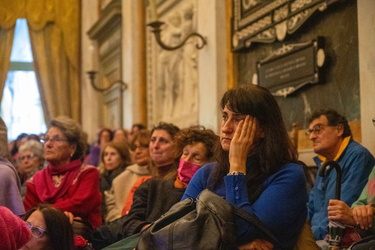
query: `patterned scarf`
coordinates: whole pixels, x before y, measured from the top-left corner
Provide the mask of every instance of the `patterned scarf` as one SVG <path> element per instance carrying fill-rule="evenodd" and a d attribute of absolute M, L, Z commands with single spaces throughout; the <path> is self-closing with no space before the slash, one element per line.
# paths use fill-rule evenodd
<path fill-rule="evenodd" d="M 48 165 L 46 169 L 41 170 L 40 173 L 33 176 L 36 192 L 40 200 L 51 204 L 55 203 L 60 197 L 64 196 L 71 185 L 73 185 L 80 171 L 82 164 L 81 160 L 75 160 L 66 165 L 55 166 L 51 164 Z"/>

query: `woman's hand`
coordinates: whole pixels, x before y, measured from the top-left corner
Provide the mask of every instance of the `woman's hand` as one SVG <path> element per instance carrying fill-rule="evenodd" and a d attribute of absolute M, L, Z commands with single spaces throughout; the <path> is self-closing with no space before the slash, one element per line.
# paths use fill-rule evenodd
<path fill-rule="evenodd" d="M 248 115 L 244 120 L 240 121 L 235 132 L 230 145 L 229 156 L 230 168 L 230 172 L 234 171 L 238 171 L 246 174 L 246 161 L 250 151 L 254 148 L 254 143 L 256 139 L 256 135 L 258 128 L 258 124 L 257 119 Z"/>
<path fill-rule="evenodd" d="M 257 239 L 249 243 L 242 245 L 237 248 L 240 250 L 272 250 L 273 248 L 273 244 L 265 240 L 261 239 Z"/>
<path fill-rule="evenodd" d="M 361 205 L 363 206 L 359 206 L 352 209 L 352 211 L 355 223 L 360 226 L 361 229 L 366 230 L 372 227 L 373 226 L 374 212 L 374 208 L 370 205 Z"/>
<path fill-rule="evenodd" d="M 73 224 L 75 218 L 76 219 L 80 220 L 83 218 L 79 217 L 74 217 L 74 216 L 71 212 L 65 211 L 64 210 L 64 214 L 68 217 L 70 223 Z"/>
<path fill-rule="evenodd" d="M 329 202 L 328 208 L 328 219 L 333 221 L 337 221 L 347 225 L 351 225 L 355 227 L 356 223 L 353 217 L 353 213 L 351 208 L 344 202 L 340 200 L 331 199 Z"/>

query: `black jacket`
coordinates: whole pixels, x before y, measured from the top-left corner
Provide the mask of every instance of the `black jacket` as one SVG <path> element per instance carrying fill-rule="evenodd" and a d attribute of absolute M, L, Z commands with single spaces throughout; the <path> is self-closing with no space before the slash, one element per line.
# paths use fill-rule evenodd
<path fill-rule="evenodd" d="M 128 214 L 114 221 L 97 228 L 92 234 L 91 242 L 93 243 L 94 249 L 100 249 L 124 238 L 139 232 L 143 226 L 151 223 L 156 220 L 165 213 L 176 203 L 180 201 L 186 188 L 174 188 L 174 180 L 160 180 L 153 178 L 151 178 L 139 186 L 135 192 L 132 206 Z"/>

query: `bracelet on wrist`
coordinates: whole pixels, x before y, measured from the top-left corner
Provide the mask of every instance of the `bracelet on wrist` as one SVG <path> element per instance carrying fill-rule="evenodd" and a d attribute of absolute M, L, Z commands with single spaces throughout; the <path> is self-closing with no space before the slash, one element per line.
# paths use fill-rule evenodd
<path fill-rule="evenodd" d="M 244 173 L 237 171 L 234 171 L 230 172 L 227 174 L 228 176 L 231 175 L 246 175 Z"/>

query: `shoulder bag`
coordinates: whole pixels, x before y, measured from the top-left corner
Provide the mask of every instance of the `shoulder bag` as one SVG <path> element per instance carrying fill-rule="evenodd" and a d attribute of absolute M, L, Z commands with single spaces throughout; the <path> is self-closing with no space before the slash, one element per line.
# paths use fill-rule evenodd
<path fill-rule="evenodd" d="M 148 228 L 141 233 L 136 249 L 140 250 L 153 249 L 212 249 L 237 249 L 236 240 L 236 232 L 234 220 L 234 213 L 249 221 L 264 233 L 271 240 L 274 245 L 280 245 L 278 241 L 266 227 L 258 219 L 239 208 L 230 204 L 226 200 L 205 188 L 196 199 L 189 198 L 175 204 L 169 211 L 156 221 Z"/>

